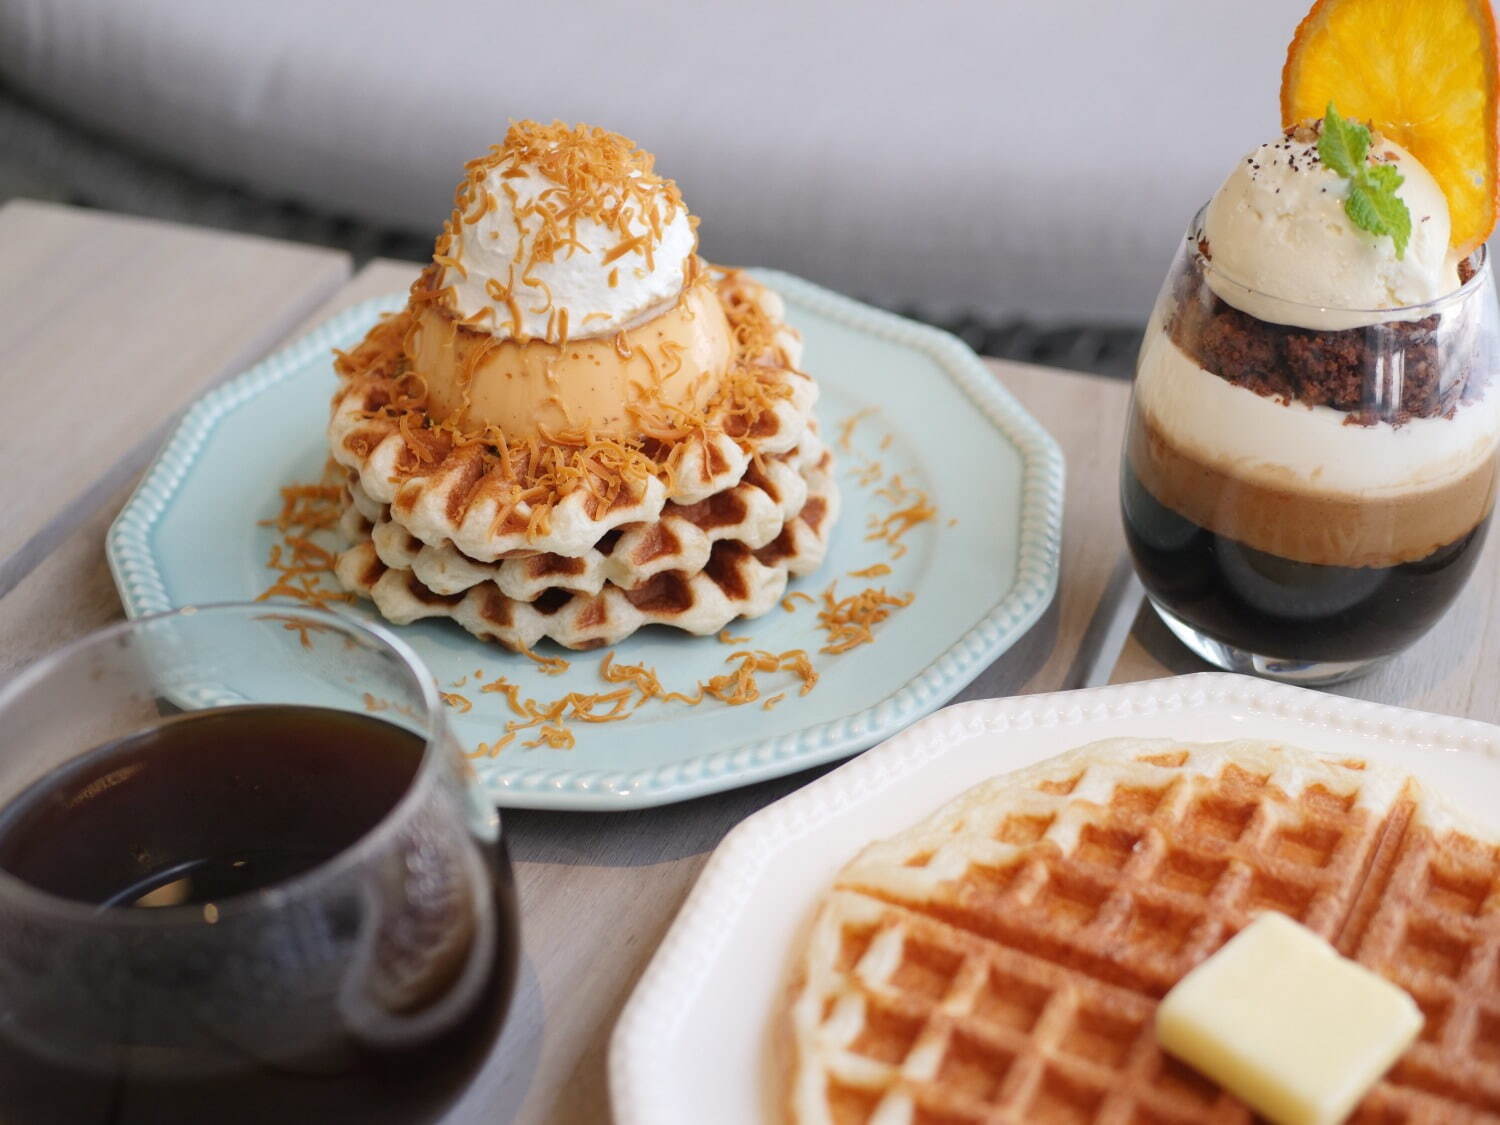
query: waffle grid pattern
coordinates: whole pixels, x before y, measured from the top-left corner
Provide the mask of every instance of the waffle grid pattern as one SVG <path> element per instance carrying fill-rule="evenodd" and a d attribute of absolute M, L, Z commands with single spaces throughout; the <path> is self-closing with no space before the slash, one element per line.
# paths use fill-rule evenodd
<path fill-rule="evenodd" d="M 1407 825 L 1376 860 L 1364 897 L 1339 942 L 1340 949 L 1400 985 L 1418 1002 L 1426 1021 L 1420 1037 L 1369 1098 L 1356 1122 L 1500 1120 L 1500 908 L 1500 848 L 1485 840 L 1416 822 Z"/>
<path fill-rule="evenodd" d="M 1390 771 L 1247 743 L 1202 747 L 1118 742 L 1098 744 L 974 789 L 921 826 L 868 848 L 846 868 L 816 921 L 792 1010 L 796 1070 L 792 1095 L 793 1120 L 884 1125 L 1075 1121 L 1115 1123 L 1242 1122 L 1252 1118 L 1241 1104 L 1157 1049 L 1151 1024 L 1156 1000 L 1262 908 L 1285 912 L 1411 990 L 1430 1018 L 1426 1035 L 1362 1106 L 1358 1120 L 1416 1122 L 1500 1112 L 1500 1020 L 1480 997 L 1500 998 L 1499 929 L 1485 909 L 1498 870 L 1492 846 L 1463 847 L 1413 824 L 1414 789 Z M 1434 1015 L 1461 1011 L 1461 1021 L 1433 1025 Z M 1437 850 L 1445 865 L 1428 869 Z"/>
<path fill-rule="evenodd" d="M 473 584 L 454 580 L 451 594 L 432 589 L 420 568 L 434 564 L 433 550 L 384 517 L 372 524 L 364 513 L 369 504 L 354 487 L 341 527 L 352 545 L 337 558 L 336 574 L 346 589 L 372 600 L 385 618 L 401 625 L 429 617 L 450 618 L 474 635 L 516 649 L 529 649 L 546 636 L 568 648 L 585 649 L 617 642 L 647 624 L 667 625 L 700 635 L 718 632 L 738 617 L 752 617 L 770 611 L 784 594 L 789 577 L 813 572 L 824 559 L 840 503 L 829 452 L 824 448 L 812 468 L 797 470 L 799 509 L 785 520 L 777 506 L 774 529 L 759 530 L 750 542 L 715 528 L 712 508 L 700 516 L 710 528 L 700 528 L 680 514 L 665 528 L 650 524 L 664 536 L 645 561 L 628 557 L 644 538 L 634 526 L 578 559 L 546 554 L 512 559 L 488 568 L 466 561 L 466 569 L 479 575 Z M 689 528 L 708 542 L 706 556 L 695 565 L 688 546 Z M 461 572 L 449 560 L 436 556 L 447 578 Z"/>
<path fill-rule="evenodd" d="M 844 904 L 854 922 L 840 927 L 838 958 L 859 983 L 830 1007 L 827 1027 L 846 1036 L 828 1066 L 827 1104 L 835 1123 L 902 1121 L 956 1123 L 1043 1121 L 1140 1122 L 1242 1122 L 1250 1119 L 1241 1106 L 1156 1048 L 1151 1028 L 1154 1003 L 1139 993 L 1071 973 L 1062 966 L 1010 946 L 989 944 L 933 918 L 891 909 L 870 899 L 853 897 Z"/>
<path fill-rule="evenodd" d="M 733 539 L 757 551 L 775 540 L 804 509 L 810 494 L 810 475 L 822 494 L 828 493 L 824 479 L 831 471 L 831 456 L 815 433 L 809 431 L 794 451 L 750 465 L 739 482 L 691 506 L 668 502 L 657 520 L 626 525 L 575 556 L 536 551 L 519 552 L 487 564 L 470 558 L 450 542 L 426 544 L 393 518 L 389 507 L 369 496 L 351 471 L 346 486 L 350 510 L 373 527 L 362 526 L 353 514 L 343 531 L 350 542 L 369 536 L 382 563 L 393 569 L 410 569 L 423 586 L 438 596 L 458 594 L 485 581 L 494 582 L 506 597 L 530 603 L 555 588 L 588 595 L 598 594 L 607 582 L 629 591 L 659 573 L 672 570 L 696 573 L 706 565 L 717 542 Z"/>

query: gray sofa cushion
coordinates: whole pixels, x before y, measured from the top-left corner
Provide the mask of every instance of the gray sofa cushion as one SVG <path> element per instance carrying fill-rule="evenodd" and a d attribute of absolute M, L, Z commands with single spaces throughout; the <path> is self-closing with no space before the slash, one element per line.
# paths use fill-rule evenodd
<path fill-rule="evenodd" d="M 80 124 L 261 193 L 405 228 L 430 229 L 443 217 L 462 162 L 501 137 L 509 116 L 591 121 L 628 133 L 652 150 L 703 219 L 704 252 L 720 260 L 779 266 L 884 303 L 1053 319 L 1143 320 L 1185 224 L 1243 152 L 1275 129 L 1281 53 L 1308 0 L 975 1 L 910 4 L 766 0 L 733 6 L 670 0 L 635 9 L 598 2 L 516 4 L 507 0 L 198 2 L 178 0 L 9 0 L 0 6 L 0 80 Z"/>

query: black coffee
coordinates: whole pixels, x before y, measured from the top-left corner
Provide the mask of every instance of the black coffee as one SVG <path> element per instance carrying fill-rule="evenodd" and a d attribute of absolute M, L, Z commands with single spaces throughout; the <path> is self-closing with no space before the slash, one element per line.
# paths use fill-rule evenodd
<path fill-rule="evenodd" d="M 107 910 L 233 903 L 233 897 L 293 878 L 343 851 L 380 823 L 407 790 L 423 756 L 423 739 L 373 717 L 306 707 L 254 706 L 185 714 L 142 734 L 97 748 L 33 785 L 0 814 L 0 867 L 39 888 Z M 125 1039 L 107 1072 L 44 1061 L 6 1033 L 6 998 L 0 995 L 0 1122 L 10 1125 L 50 1122 L 158 1125 L 284 1121 L 414 1122 L 436 1120 L 463 1089 L 497 1038 L 512 988 L 518 951 L 516 905 L 503 843 L 477 844 L 499 925 L 483 988 L 462 1020 L 427 1040 L 379 1050 L 360 1035 L 308 1062 L 236 1058 L 224 1073 L 221 1041 L 213 1075 L 163 1074 L 137 1062 L 163 1054 L 159 1044 Z M 358 926 L 358 918 L 339 915 L 358 906 L 330 908 L 329 928 Z M 320 1011 L 301 1017 L 338 1023 L 340 1016 Z M 202 1031 L 208 1041 L 217 1035 L 210 1015 Z"/>
<path fill-rule="evenodd" d="M 1490 521 L 1488 516 L 1467 535 L 1418 561 L 1386 567 L 1352 568 L 1298 562 L 1263 552 L 1211 532 L 1159 503 L 1138 479 L 1126 457 L 1122 466 L 1122 509 L 1127 541 L 1147 594 L 1177 617 L 1211 638 L 1246 651 L 1276 658 L 1325 662 L 1362 661 L 1399 652 L 1426 632 L 1455 599 L 1478 559 Z"/>

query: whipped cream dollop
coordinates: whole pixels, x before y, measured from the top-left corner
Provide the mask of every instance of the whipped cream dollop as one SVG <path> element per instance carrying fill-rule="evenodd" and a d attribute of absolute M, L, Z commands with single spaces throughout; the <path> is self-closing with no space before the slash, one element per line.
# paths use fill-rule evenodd
<path fill-rule="evenodd" d="M 1397 258 L 1392 238 L 1374 235 L 1355 226 L 1344 210 L 1350 182 L 1320 162 L 1316 134 L 1304 125 L 1250 152 L 1227 178 L 1206 209 L 1202 230 L 1212 262 L 1207 281 L 1221 299 L 1258 319 L 1322 330 L 1343 329 L 1391 319 L 1376 312 L 1428 303 L 1459 288 L 1458 261 L 1450 249 L 1450 218 L 1445 196 L 1433 177 L 1412 154 L 1388 139 L 1376 138 L 1368 159 L 1394 165 L 1405 179 L 1397 193 L 1409 209 L 1413 230 L 1403 258 Z"/>
<path fill-rule="evenodd" d="M 1349 414 L 1326 406 L 1262 395 L 1205 371 L 1173 342 L 1157 314 L 1149 325 L 1134 385 L 1138 404 L 1155 427 L 1196 458 L 1233 476 L 1267 488 L 1376 500 L 1442 487 L 1473 473 L 1493 459 L 1500 426 L 1500 395 L 1492 386 L 1479 400 L 1463 404 L 1452 417 L 1414 418 L 1399 427 L 1348 425 Z"/>
<path fill-rule="evenodd" d="M 433 254 L 454 312 L 467 323 L 504 339 L 561 341 L 612 335 L 650 319 L 678 300 L 692 272 L 696 249 L 696 225 L 673 182 L 654 173 L 653 158 L 626 138 L 595 127 L 513 123 L 504 142 L 470 164 L 455 197 L 455 209 Z"/>

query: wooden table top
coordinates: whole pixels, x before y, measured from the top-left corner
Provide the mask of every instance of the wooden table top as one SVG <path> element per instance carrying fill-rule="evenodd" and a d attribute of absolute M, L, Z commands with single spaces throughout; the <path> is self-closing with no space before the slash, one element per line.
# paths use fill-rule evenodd
<path fill-rule="evenodd" d="M 9 518 L 0 528 L 0 681 L 56 646 L 123 615 L 103 558 L 104 533 L 179 412 L 199 394 L 347 305 L 409 286 L 417 265 L 375 261 L 351 278 L 348 258 L 339 252 L 34 203 L 14 202 L 0 208 L 0 347 L 10 360 L 0 370 L 0 388 L 29 424 L 7 429 Z M 589 1123 L 608 1120 L 605 1058 L 613 1021 L 712 849 L 735 823 L 831 767 L 671 806 L 625 813 L 505 812 L 523 911 L 524 964 L 510 1022 L 492 1058 L 452 1115 L 451 1121 Z M 1129 392 L 1123 381 L 992 360 L 993 372 L 1057 439 L 1068 463 L 1059 596 L 1039 622 L 959 696 L 960 700 L 1049 691 L 1204 670 L 1141 606 L 1119 525 L 1115 478 Z M 1495 541 L 1460 604 L 1413 652 L 1344 690 L 1353 696 L 1500 721 L 1500 696 L 1486 682 L 1497 658 Z"/>

